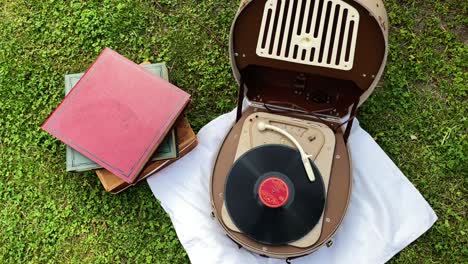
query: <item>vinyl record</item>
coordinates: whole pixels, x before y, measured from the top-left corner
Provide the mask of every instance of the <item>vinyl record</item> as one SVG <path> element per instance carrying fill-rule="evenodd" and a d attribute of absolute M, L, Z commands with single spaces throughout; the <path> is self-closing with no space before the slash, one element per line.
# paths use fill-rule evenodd
<path fill-rule="evenodd" d="M 300 154 L 297 150 L 287 146 L 274 144 L 261 146 L 248 151 L 235 162 L 227 178 L 225 188 L 225 202 L 229 215 L 236 226 L 248 237 L 258 242 L 273 245 L 282 245 L 298 240 L 310 232 L 319 220 L 324 209 L 325 199 L 325 192 L 323 180 L 319 171 L 313 162 L 311 162 L 315 175 L 315 181 L 311 182 L 308 178 L 303 165 Z"/>

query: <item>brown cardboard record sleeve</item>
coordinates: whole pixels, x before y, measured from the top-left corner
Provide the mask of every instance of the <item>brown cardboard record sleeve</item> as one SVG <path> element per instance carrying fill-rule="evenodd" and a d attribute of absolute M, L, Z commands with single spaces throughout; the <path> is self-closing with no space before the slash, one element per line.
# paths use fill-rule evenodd
<path fill-rule="evenodd" d="M 115 175 L 105 169 L 100 169 L 96 171 L 96 173 L 106 191 L 116 194 L 132 186 L 145 179 L 154 173 L 164 168 L 185 155 L 197 146 L 197 138 L 188 121 L 185 116 L 181 116 L 175 123 L 175 124 L 179 153 L 178 158 L 172 159 L 148 162 L 145 166 L 135 182 L 131 184 L 125 182 Z"/>

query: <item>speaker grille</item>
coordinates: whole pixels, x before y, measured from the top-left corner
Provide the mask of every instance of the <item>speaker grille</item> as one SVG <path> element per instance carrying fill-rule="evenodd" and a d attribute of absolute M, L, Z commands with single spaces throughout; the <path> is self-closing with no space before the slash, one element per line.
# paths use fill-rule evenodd
<path fill-rule="evenodd" d="M 359 14 L 356 9 L 343 1 L 337 0 L 268 0 L 265 6 L 257 44 L 256 52 L 258 56 L 268 58 L 303 64 L 345 70 L 352 70 L 359 22 Z"/>

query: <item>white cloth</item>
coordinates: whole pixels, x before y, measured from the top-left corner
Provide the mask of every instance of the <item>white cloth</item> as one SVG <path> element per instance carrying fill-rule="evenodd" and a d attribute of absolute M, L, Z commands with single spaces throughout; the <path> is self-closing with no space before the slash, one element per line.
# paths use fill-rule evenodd
<path fill-rule="evenodd" d="M 348 144 L 352 162 L 353 186 L 350 205 L 344 220 L 334 239 L 332 247 L 323 247 L 309 255 L 292 260 L 292 263 L 384 263 L 430 228 L 437 219 L 435 213 L 418 191 L 407 179 L 367 132 L 363 130 L 355 119 Z M 269 263 L 285 263 L 284 260 L 262 257 L 239 247 L 228 238 L 216 220 L 211 217 L 210 186 L 210 179 L 216 155 L 225 136 L 234 123 L 235 115 L 234 111 L 212 121 L 200 130 L 198 134 L 199 145 L 191 152 L 170 166 L 147 179 L 152 191 L 170 217 L 180 241 L 187 252 L 192 263 Z"/>

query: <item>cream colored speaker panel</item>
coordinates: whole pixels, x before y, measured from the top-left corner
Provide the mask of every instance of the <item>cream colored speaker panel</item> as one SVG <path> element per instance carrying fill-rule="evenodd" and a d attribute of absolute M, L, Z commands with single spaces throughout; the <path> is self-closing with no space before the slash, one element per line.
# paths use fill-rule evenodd
<path fill-rule="evenodd" d="M 256 50 L 257 56 L 303 64 L 343 70 L 352 70 L 359 22 L 359 12 L 353 7 L 341 0 L 268 0 L 265 5 Z"/>

